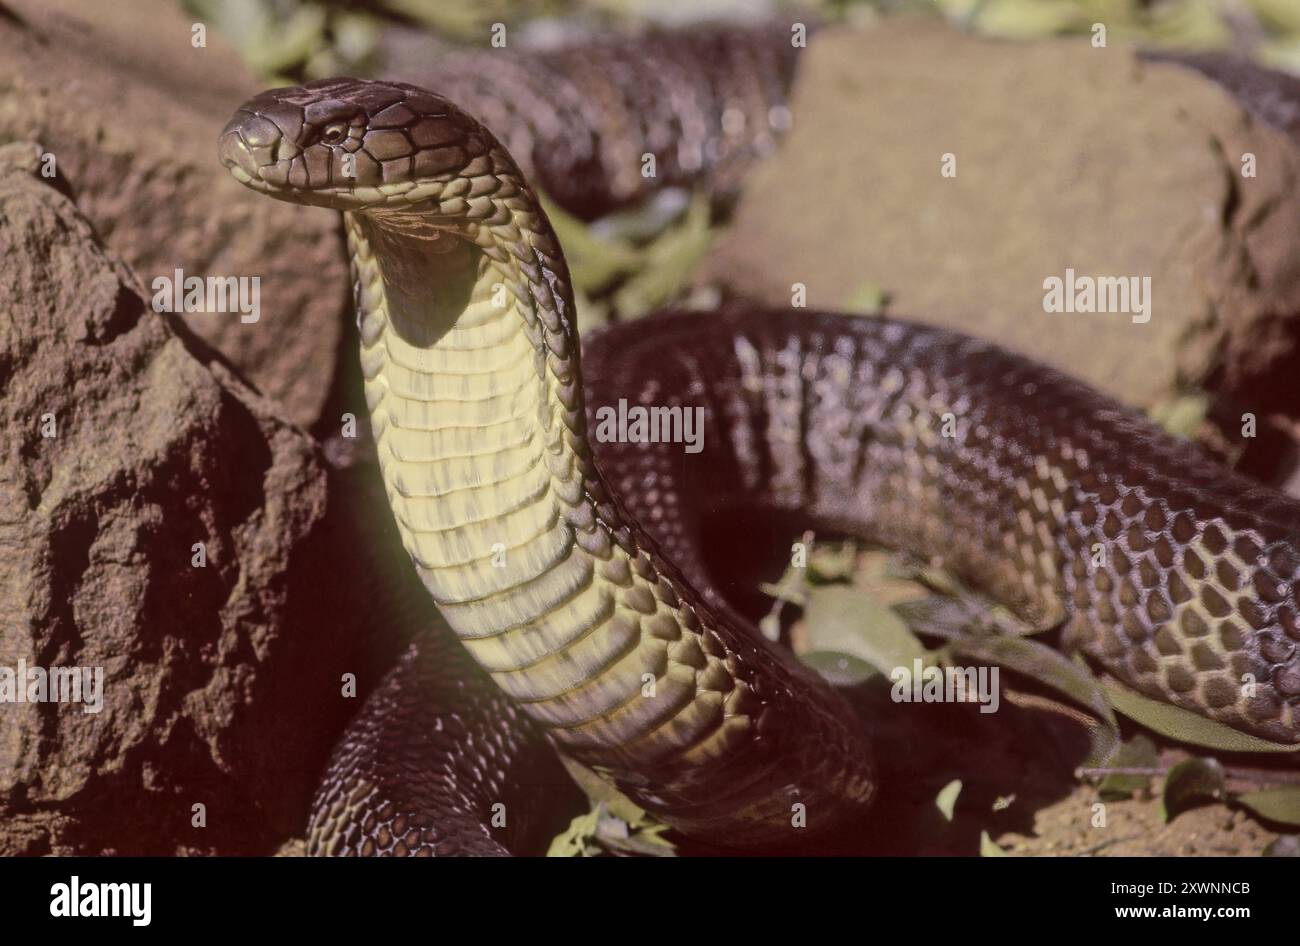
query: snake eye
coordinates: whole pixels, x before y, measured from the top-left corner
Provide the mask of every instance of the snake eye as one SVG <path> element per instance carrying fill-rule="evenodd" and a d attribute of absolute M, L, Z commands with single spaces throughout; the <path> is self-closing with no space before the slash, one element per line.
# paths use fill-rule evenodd
<path fill-rule="evenodd" d="M 320 137 L 320 141 L 328 145 L 336 145 L 344 141 L 348 136 L 348 127 L 345 123 L 337 122 L 326 126 L 321 133 Z"/>

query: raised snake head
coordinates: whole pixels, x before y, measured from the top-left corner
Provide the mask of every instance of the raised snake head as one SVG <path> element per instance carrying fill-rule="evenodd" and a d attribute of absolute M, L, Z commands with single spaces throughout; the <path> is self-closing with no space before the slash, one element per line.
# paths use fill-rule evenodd
<path fill-rule="evenodd" d="M 440 96 L 404 83 L 372 81 L 344 77 L 319 80 L 302 86 L 276 88 L 261 93 L 242 104 L 220 134 L 219 159 L 239 182 L 279 199 L 347 211 L 406 210 L 426 199 L 440 197 L 448 181 L 461 176 L 476 159 L 485 159 L 495 142 L 477 121 Z"/>

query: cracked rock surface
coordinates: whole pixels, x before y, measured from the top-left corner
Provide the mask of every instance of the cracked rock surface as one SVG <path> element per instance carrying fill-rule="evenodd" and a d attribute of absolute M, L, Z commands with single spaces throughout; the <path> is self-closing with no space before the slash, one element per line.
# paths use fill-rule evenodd
<path fill-rule="evenodd" d="M 230 852 L 264 850 L 298 826 L 331 734 L 320 723 L 331 711 L 300 696 L 323 670 L 318 652 L 332 604 L 317 588 L 328 479 L 315 442 L 239 379 L 176 319 L 149 311 L 136 276 L 102 245 L 70 200 L 35 173 L 37 149 L 15 143 L 0 149 L 0 428 L 8 432 L 0 449 L 0 666 L 103 668 L 102 708 L 94 714 L 78 703 L 0 702 L 0 854 Z M 194 824 L 201 803 L 205 827 Z"/>

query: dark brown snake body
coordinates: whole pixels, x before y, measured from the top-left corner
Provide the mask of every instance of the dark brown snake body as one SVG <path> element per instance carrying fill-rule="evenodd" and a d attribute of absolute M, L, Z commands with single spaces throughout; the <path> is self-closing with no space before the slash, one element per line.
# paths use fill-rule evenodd
<path fill-rule="evenodd" d="M 664 188 L 706 184 L 712 198 L 723 203 L 735 195 L 752 164 L 771 153 L 791 122 L 787 97 L 793 82 L 800 49 L 792 44 L 789 24 L 766 25 L 654 32 L 635 37 L 614 36 L 543 51 L 525 50 L 466 52 L 441 58 L 409 78 L 420 87 L 436 90 L 491 129 L 518 164 L 525 178 L 571 213 L 585 220 L 637 204 Z M 654 169 L 647 169 L 646 155 L 654 155 Z"/>
<path fill-rule="evenodd" d="M 346 211 L 368 396 L 388 496 L 413 562 L 450 625 L 501 692 L 444 643 L 428 641 L 409 654 L 345 733 L 315 802 L 308 842 L 316 853 L 499 853 L 515 841 L 525 797 L 559 780 L 548 744 L 595 769 L 684 834 L 732 848 L 787 848 L 867 819 L 877 784 L 865 732 L 833 689 L 755 632 L 708 571 L 706 530 L 726 521 L 725 545 L 743 549 L 755 517 L 794 511 L 814 528 L 849 533 L 933 557 L 1040 626 L 1062 626 L 1062 641 L 1136 689 L 1273 741 L 1300 742 L 1300 503 L 1231 473 L 1091 387 L 985 342 L 903 321 L 734 305 L 712 314 L 669 313 L 609 328 L 583 339 L 580 363 L 566 266 L 545 217 L 506 148 L 451 102 L 411 86 L 340 79 L 265 93 L 244 105 L 222 134 L 222 160 L 243 183 L 283 199 Z M 689 454 L 680 443 L 598 441 L 599 410 L 620 402 L 702 412 L 704 450 Z"/>

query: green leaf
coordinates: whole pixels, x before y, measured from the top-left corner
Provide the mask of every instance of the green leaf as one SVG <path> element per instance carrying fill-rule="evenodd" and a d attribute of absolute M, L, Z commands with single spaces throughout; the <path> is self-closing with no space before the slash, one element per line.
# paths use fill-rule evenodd
<path fill-rule="evenodd" d="M 693 198 L 684 218 L 680 223 L 670 228 L 643 249 L 643 266 L 623 283 L 614 294 L 614 308 L 625 318 L 632 318 L 659 308 L 685 290 L 692 274 L 711 246 L 712 238 L 710 200 L 703 194 L 697 194 Z"/>
<path fill-rule="evenodd" d="M 1105 765 L 1113 758 L 1120 745 L 1118 725 L 1097 681 L 1086 666 L 1071 660 L 1053 648 L 1027 637 L 991 635 L 958 639 L 947 646 L 954 655 L 998 665 L 1010 669 L 1062 694 L 1070 700 L 1070 705 L 1045 701 L 1045 708 L 1065 716 L 1084 727 L 1092 744 L 1087 765 Z M 1077 704 L 1084 712 L 1073 709 Z"/>
<path fill-rule="evenodd" d="M 953 780 L 943 787 L 936 797 L 935 804 L 947 822 L 952 822 L 955 805 L 962 788 L 962 780 Z"/>
<path fill-rule="evenodd" d="M 1138 733 L 1120 746 L 1110 765 L 1118 769 L 1154 769 L 1159 761 L 1159 752 L 1154 742 L 1146 734 Z M 1149 788 L 1151 776 L 1116 772 L 1107 774 L 1098 786 L 1099 797 L 1106 801 L 1126 799 Z"/>
<path fill-rule="evenodd" d="M 1138 693 L 1111 678 L 1104 678 L 1101 683 L 1109 704 L 1124 715 L 1156 733 L 1170 739 L 1220 751 L 1241 752 L 1294 752 L 1300 750 L 1300 745 L 1288 745 L 1271 742 L 1233 729 L 1225 724 L 1202 717 L 1188 710 L 1155 700 Z"/>
<path fill-rule="evenodd" d="M 1147 35 L 1152 42 L 1162 42 L 1183 49 L 1206 49 L 1224 47 L 1233 40 L 1235 34 L 1228 28 L 1227 21 L 1219 4 L 1201 1 L 1165 5 L 1160 16 L 1151 18 L 1147 26 Z"/>
<path fill-rule="evenodd" d="M 999 847 L 990 837 L 986 831 L 981 831 L 979 852 L 981 857 L 1005 857 L 1010 856 L 1008 852 Z"/>
<path fill-rule="evenodd" d="M 1167 823 L 1179 813 L 1192 807 L 1196 803 L 1207 799 L 1216 800 L 1222 797 L 1224 789 L 1224 774 L 1222 765 L 1214 758 L 1193 758 L 1179 763 L 1171 768 L 1166 775 L 1158 806 L 1158 812 L 1162 821 Z"/>
<path fill-rule="evenodd" d="M 979 625 L 982 616 L 973 611 L 964 602 L 938 594 L 898 603 L 892 607 L 914 632 L 928 635 L 951 641 L 971 635 Z"/>
<path fill-rule="evenodd" d="M 627 241 L 612 238 L 602 239 L 594 236 L 588 226 L 543 196 L 541 202 L 560 243 L 565 249 L 565 255 L 575 289 L 586 295 L 599 293 L 621 276 L 639 269 L 643 264 L 642 254 Z"/>
<path fill-rule="evenodd" d="M 837 687 L 851 687 L 878 675 L 878 671 L 869 663 L 851 655 L 829 651 L 812 651 L 801 655 L 800 660 L 818 673 L 830 684 Z"/>
<path fill-rule="evenodd" d="M 970 596 L 970 592 L 958 579 L 945 569 L 931 564 L 927 564 L 914 571 L 914 577 L 937 593 L 951 598 L 962 599 Z"/>
<path fill-rule="evenodd" d="M 885 289 L 878 283 L 869 280 L 860 284 L 849 295 L 844 304 L 844 311 L 873 315 L 881 312 L 888 301 L 889 297 Z"/>
<path fill-rule="evenodd" d="M 1115 720 L 1097 680 L 1086 669 L 1045 644 L 1028 638 L 998 636 L 963 639 L 950 645 L 955 653 L 991 662 L 1013 670 L 1063 694 L 1104 722 L 1115 727 Z"/>
<path fill-rule="evenodd" d="M 997 0 L 974 7 L 973 22 L 979 32 L 999 36 L 1018 38 L 1042 37 L 1081 28 L 1085 22 L 1082 9 L 1068 0 Z"/>
<path fill-rule="evenodd" d="M 1038 634 L 1048 629 L 1023 622 L 1004 607 L 965 587 L 943 569 L 927 566 L 903 572 L 912 580 L 932 590 L 935 594 L 911 598 L 894 604 L 895 608 L 916 632 L 951 640 L 963 637 L 994 636 L 1018 637 Z"/>
<path fill-rule="evenodd" d="M 594 839 L 603 849 L 620 853 L 659 857 L 675 856 L 674 846 L 660 835 L 667 830 L 667 825 L 655 824 L 644 827 L 633 827 L 622 818 L 608 813 L 603 802 L 597 805 L 597 825 Z"/>
<path fill-rule="evenodd" d="M 764 594 L 779 601 L 803 607 L 806 603 L 806 589 L 802 580 L 797 574 L 798 570 L 791 568 L 787 573 L 778 583 L 761 582 L 759 588 Z M 792 577 L 791 572 L 796 572 Z"/>
<path fill-rule="evenodd" d="M 1300 34 L 1300 7 L 1295 4 L 1294 0 L 1248 0 L 1247 5 L 1272 29 L 1280 33 Z"/>
<path fill-rule="evenodd" d="M 1300 786 L 1286 786 L 1247 793 L 1237 796 L 1235 800 L 1259 816 L 1267 820 L 1289 825 L 1300 826 Z"/>
<path fill-rule="evenodd" d="M 507 22 L 511 20 L 510 14 L 514 12 L 504 0 L 375 0 L 378 6 L 400 17 L 417 21 L 439 35 L 482 42 L 489 25 L 495 21 Z M 513 43 L 513 37 L 509 35 L 508 42 Z"/>
<path fill-rule="evenodd" d="M 569 774 L 596 807 L 603 804 L 608 812 L 631 825 L 639 825 L 649 820 L 648 814 L 593 770 L 565 756 L 561 756 L 561 760 Z"/>
<path fill-rule="evenodd" d="M 676 853 L 673 844 L 661 835 L 669 829 L 629 799 L 594 771 L 568 757 L 561 757 L 566 769 L 592 802 L 592 810 L 574 818 L 567 829 L 553 839 L 548 850 L 548 856 L 595 856 L 608 851 L 649 856 L 672 856 Z"/>
<path fill-rule="evenodd" d="M 1194 437 L 1208 415 L 1209 399 L 1204 393 L 1184 395 L 1158 405 L 1149 412 L 1152 420 L 1171 434 L 1189 440 Z"/>
<path fill-rule="evenodd" d="M 857 557 L 856 545 L 848 542 L 839 544 L 815 544 L 809 557 L 807 570 L 809 579 L 825 583 L 845 580 L 851 577 Z"/>
<path fill-rule="evenodd" d="M 598 829 L 599 811 L 595 809 L 587 813 L 574 817 L 566 830 L 552 840 L 547 852 L 547 857 L 580 857 L 589 855 L 589 840 L 594 837 Z"/>
<path fill-rule="evenodd" d="M 810 650 L 829 650 L 859 658 L 887 675 L 896 667 L 912 667 L 914 659 L 925 659 L 926 649 L 895 611 L 855 588 L 838 585 L 810 587 L 805 614 Z"/>
<path fill-rule="evenodd" d="M 342 13 L 334 18 L 331 24 L 331 30 L 334 36 L 334 44 L 339 55 L 347 62 L 358 62 L 372 55 L 377 47 L 381 33 L 378 23 L 370 17 L 356 14 Z"/>
<path fill-rule="evenodd" d="M 759 588 L 764 594 L 774 599 L 768 614 L 759 620 L 759 629 L 765 638 L 774 642 L 780 640 L 782 629 L 782 614 L 786 604 L 792 604 L 802 608 L 806 603 L 808 586 L 804 569 L 789 565 L 777 583 L 760 583 Z"/>
<path fill-rule="evenodd" d="M 1300 34 L 1286 38 L 1280 38 L 1263 44 L 1260 49 L 1259 58 L 1262 63 L 1276 69 L 1291 72 L 1300 72 Z"/>
<path fill-rule="evenodd" d="M 611 239 L 625 240 L 637 245 L 653 241 L 682 219 L 689 209 L 693 195 L 679 188 L 669 187 L 651 194 L 647 199 L 629 207 L 613 211 L 590 223 L 591 234 L 600 239 Z"/>

